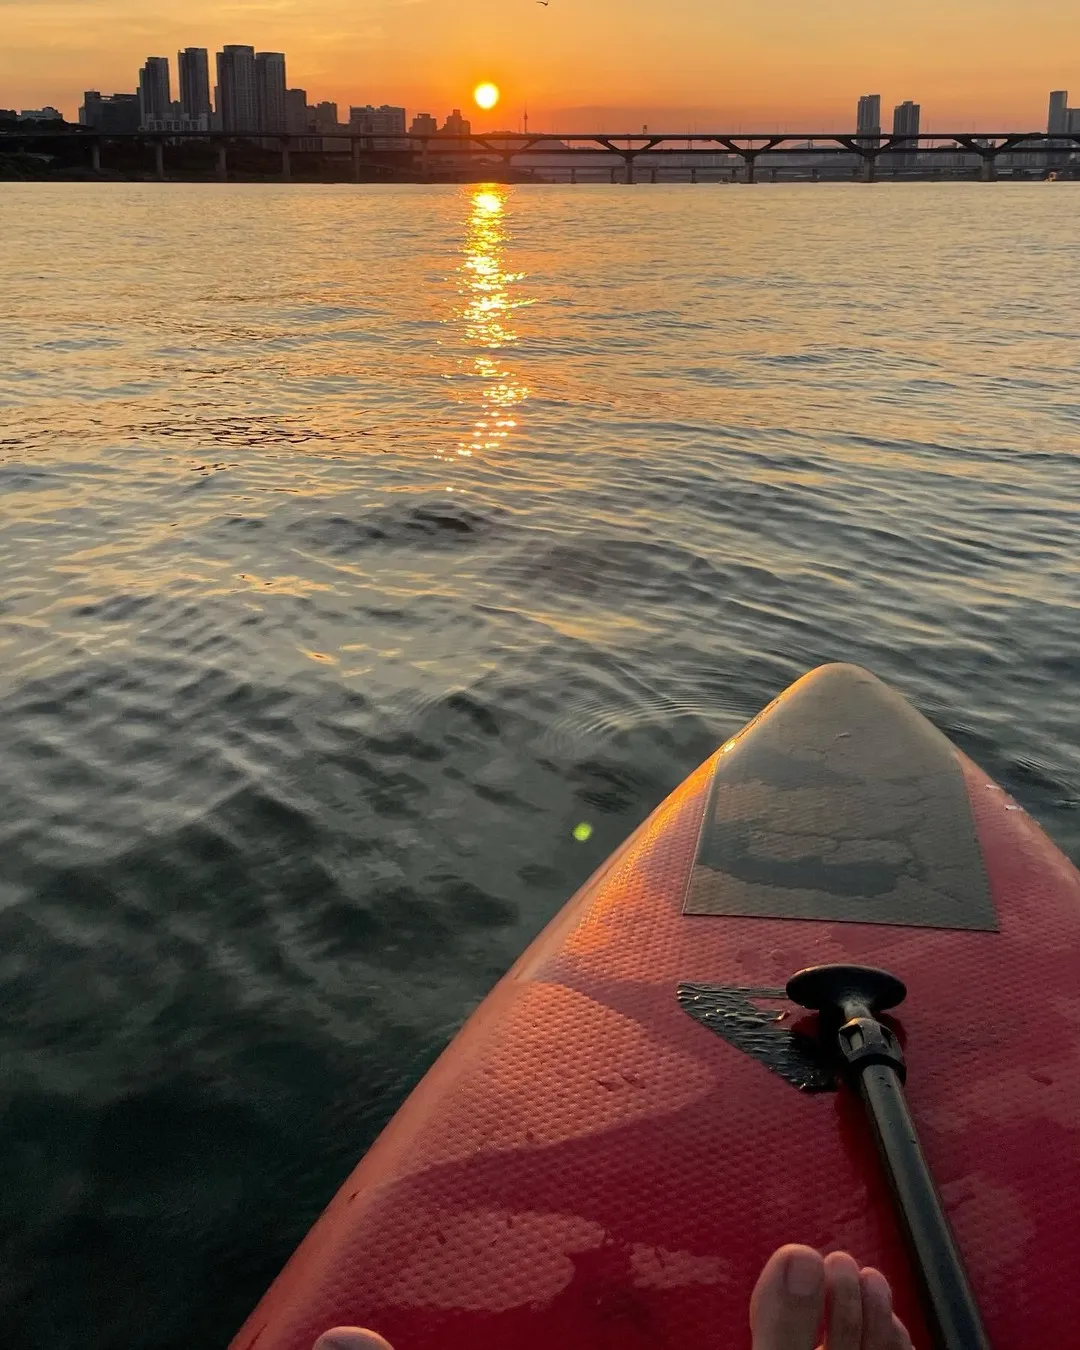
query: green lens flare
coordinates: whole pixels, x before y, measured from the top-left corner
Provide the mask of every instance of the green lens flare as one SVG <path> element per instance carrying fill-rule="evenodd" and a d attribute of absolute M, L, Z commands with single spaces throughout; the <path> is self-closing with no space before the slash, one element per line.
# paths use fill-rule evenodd
<path fill-rule="evenodd" d="M 582 822 L 575 826 L 572 833 L 574 838 L 579 842 L 587 842 L 593 833 L 593 828 L 588 822 Z"/>

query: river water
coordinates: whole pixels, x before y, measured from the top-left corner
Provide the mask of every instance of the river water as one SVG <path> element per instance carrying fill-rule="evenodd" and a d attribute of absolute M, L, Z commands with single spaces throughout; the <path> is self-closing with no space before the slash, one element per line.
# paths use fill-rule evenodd
<path fill-rule="evenodd" d="M 109 184 L 4 185 L 0 206 L 0 1316 L 6 1348 L 181 1350 L 222 1345 L 363 1150 L 459 1023 L 569 893 L 690 769 L 788 682 L 822 660 L 854 659 L 893 682 L 1020 800 L 1074 858 L 1080 857 L 1080 236 L 1080 184 L 695 187 L 384 187 Z"/>

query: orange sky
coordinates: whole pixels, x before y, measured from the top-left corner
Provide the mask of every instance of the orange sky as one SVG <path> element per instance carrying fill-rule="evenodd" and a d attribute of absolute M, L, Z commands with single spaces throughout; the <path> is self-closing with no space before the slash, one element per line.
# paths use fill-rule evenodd
<path fill-rule="evenodd" d="M 1072 102 L 1080 106 L 1080 4 L 1075 0 L 909 0 L 896 10 L 841 0 L 771 0 L 763 4 L 716 0 L 552 0 L 546 9 L 532 0 L 154 0 L 0 0 L 0 107 L 55 105 L 74 118 L 83 90 L 133 91 L 138 66 L 147 54 L 169 55 L 174 69 L 177 48 L 240 42 L 287 54 L 289 84 L 307 88 L 310 100 L 336 99 L 345 117 L 349 103 L 393 103 L 443 116 L 453 106 L 466 107 L 474 83 L 487 77 L 501 84 L 505 102 L 494 114 L 471 113 L 478 128 L 517 127 L 526 103 L 536 130 L 640 129 L 853 130 L 855 101 L 861 92 L 881 92 L 885 110 L 907 97 L 922 103 L 924 130 L 1044 128 L 1048 90 L 1074 87 Z"/>

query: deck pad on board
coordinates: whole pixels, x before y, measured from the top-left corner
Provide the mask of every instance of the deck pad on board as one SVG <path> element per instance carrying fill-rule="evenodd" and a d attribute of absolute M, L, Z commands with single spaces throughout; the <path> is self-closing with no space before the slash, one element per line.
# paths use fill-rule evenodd
<path fill-rule="evenodd" d="M 797 697 L 778 701 L 725 748 L 718 760 L 683 910 L 688 914 L 733 915 L 992 930 L 997 927 L 963 776 L 950 742 L 898 695 L 860 669 L 845 666 L 827 681 L 810 682 Z"/>

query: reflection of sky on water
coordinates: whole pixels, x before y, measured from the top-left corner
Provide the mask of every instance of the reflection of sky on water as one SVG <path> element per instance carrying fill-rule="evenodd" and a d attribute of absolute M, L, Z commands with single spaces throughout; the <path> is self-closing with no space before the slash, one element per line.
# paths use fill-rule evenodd
<path fill-rule="evenodd" d="M 479 392 L 477 414 L 466 439 L 460 440 L 454 454 L 465 459 L 479 452 L 498 450 L 518 424 L 516 413 L 530 392 L 505 361 L 505 352 L 519 340 L 512 323 L 514 309 L 533 302 L 514 293 L 526 274 L 505 270 L 504 248 L 507 240 L 506 221 L 509 190 L 491 184 L 469 189 L 465 199 L 468 211 L 462 248 L 463 258 L 457 274 L 460 301 L 453 314 L 467 345 L 478 350 L 461 364 L 468 382 L 465 400 L 471 403 Z"/>

